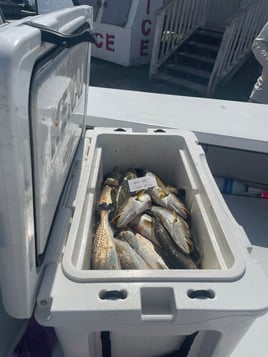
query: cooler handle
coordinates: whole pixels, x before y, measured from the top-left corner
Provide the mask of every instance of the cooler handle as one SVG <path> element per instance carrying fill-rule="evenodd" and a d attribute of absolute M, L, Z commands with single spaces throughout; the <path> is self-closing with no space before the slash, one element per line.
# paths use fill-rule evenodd
<path fill-rule="evenodd" d="M 87 28 L 82 30 L 81 32 L 73 34 L 65 34 L 49 28 L 40 24 L 34 23 L 30 21 L 25 23 L 26 24 L 30 26 L 34 27 L 40 30 L 41 31 L 42 41 L 55 44 L 59 46 L 64 46 L 65 48 L 69 48 L 83 42 L 88 42 L 96 44 L 96 39 L 94 33 L 90 30 L 89 25 L 90 24 L 87 24 Z"/>

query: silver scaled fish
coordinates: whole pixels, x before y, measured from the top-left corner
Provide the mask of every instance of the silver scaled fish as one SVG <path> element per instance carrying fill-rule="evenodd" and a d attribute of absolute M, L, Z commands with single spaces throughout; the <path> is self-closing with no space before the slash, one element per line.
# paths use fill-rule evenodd
<path fill-rule="evenodd" d="M 135 234 L 132 230 L 128 229 L 124 230 L 123 230 L 118 234 L 118 238 L 128 242 L 131 247 L 135 250 L 135 252 L 139 254 L 149 266 L 153 269 L 168 269 L 168 267 L 165 263 L 161 256 L 155 251 L 154 246 L 149 240 L 138 233 Z"/>
<path fill-rule="evenodd" d="M 189 210 L 186 207 L 182 201 L 173 193 L 176 190 L 171 190 L 169 186 L 165 186 L 163 182 L 156 175 L 151 172 L 147 172 L 145 176 L 151 176 L 155 177 L 157 184 L 157 186 L 152 187 L 148 189 L 148 191 L 152 198 L 153 202 L 162 207 L 169 209 L 173 211 L 173 210 L 180 216 L 185 219 L 187 219 L 190 214 Z"/>
<path fill-rule="evenodd" d="M 129 224 L 133 229 L 148 239 L 154 244 L 159 246 L 159 243 L 156 238 L 154 229 L 153 224 L 153 219 L 149 214 L 145 213 L 135 217 Z"/>
<path fill-rule="evenodd" d="M 119 185 L 114 191 L 114 198 L 115 208 L 115 212 L 117 212 L 124 203 L 131 195 L 130 193 L 128 181 L 137 177 L 136 172 L 135 170 L 128 169 L 122 176 L 122 179 Z"/>
<path fill-rule="evenodd" d="M 119 211 L 114 217 L 112 221 L 116 226 L 118 228 L 124 227 L 125 226 L 129 223 L 138 215 L 142 213 L 151 208 L 151 197 L 147 194 L 142 191 L 137 194 L 137 195 L 129 197 L 127 201 L 120 207 Z"/>
<path fill-rule="evenodd" d="M 112 187 L 118 187 L 120 184 L 123 178 L 123 174 L 121 170 L 117 167 L 114 167 L 112 171 L 106 178 L 104 182 L 104 185 L 108 185 Z"/>
<path fill-rule="evenodd" d="M 167 258 L 172 264 L 172 268 L 177 269 L 198 269 L 197 265 L 195 263 L 190 257 L 190 256 L 183 253 L 179 250 L 175 248 L 174 243 L 172 239 L 161 223 L 159 222 L 157 218 L 154 219 L 154 224 L 156 236 L 164 251 Z"/>
<path fill-rule="evenodd" d="M 168 185 L 164 184 L 162 180 L 153 172 L 149 171 L 145 171 L 145 176 L 151 176 L 155 178 L 156 182 L 158 187 L 163 189 L 169 192 L 173 192 L 171 193 L 177 194 L 179 190 L 178 189 L 178 188 L 171 185 Z"/>
<path fill-rule="evenodd" d="M 121 239 L 114 238 L 114 239 L 116 250 L 120 260 L 120 264 L 122 269 L 136 269 L 143 270 L 150 269 L 150 266 L 144 261 L 140 255 L 136 253 L 134 249 L 125 241 L 119 240 Z"/>
<path fill-rule="evenodd" d="M 153 215 L 157 217 L 166 229 L 170 235 L 173 240 L 181 251 L 186 254 L 192 253 L 194 249 L 194 244 L 191 238 L 191 235 L 188 224 L 186 223 L 184 219 L 177 215 L 175 211 L 172 212 L 168 209 L 156 206 L 152 206 L 151 211 Z"/>

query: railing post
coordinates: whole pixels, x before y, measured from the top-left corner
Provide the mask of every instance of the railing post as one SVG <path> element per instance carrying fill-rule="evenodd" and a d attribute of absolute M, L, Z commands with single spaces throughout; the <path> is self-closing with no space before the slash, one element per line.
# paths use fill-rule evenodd
<path fill-rule="evenodd" d="M 159 13 L 161 14 L 156 14 L 157 18 L 156 21 L 155 32 L 152 51 L 150 67 L 149 72 L 149 77 L 151 78 L 157 71 L 158 66 L 157 68 L 158 59 L 160 48 L 162 36 L 162 30 L 164 22 L 165 15 L 164 12 Z"/>
<path fill-rule="evenodd" d="M 214 65 L 209 81 L 207 91 L 207 96 L 211 96 L 211 95 L 214 91 L 221 74 L 221 70 L 225 62 L 225 59 L 227 56 L 230 45 L 230 40 L 232 37 L 232 28 L 230 25 L 225 31 L 222 40 Z"/>
<path fill-rule="evenodd" d="M 157 72 L 158 68 L 182 43 L 186 41 L 193 32 L 204 23 L 206 16 L 206 10 L 207 0 L 173 0 L 164 5 L 156 14 L 157 17 L 155 31 L 149 74 L 150 78 Z"/>

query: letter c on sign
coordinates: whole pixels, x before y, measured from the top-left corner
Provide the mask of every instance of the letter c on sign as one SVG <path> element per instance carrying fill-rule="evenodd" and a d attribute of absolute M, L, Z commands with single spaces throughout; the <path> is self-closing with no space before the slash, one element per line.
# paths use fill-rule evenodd
<path fill-rule="evenodd" d="M 96 45 L 97 48 L 102 48 L 103 46 L 103 42 L 102 41 L 98 41 L 99 36 L 102 40 L 103 39 L 103 35 L 100 33 L 95 33 L 95 36 L 97 40 Z"/>
<path fill-rule="evenodd" d="M 142 33 L 144 36 L 148 36 L 150 34 L 151 30 L 150 25 L 152 24 L 151 20 L 150 19 L 146 19 L 142 21 Z M 149 26 L 147 26 L 148 24 Z"/>

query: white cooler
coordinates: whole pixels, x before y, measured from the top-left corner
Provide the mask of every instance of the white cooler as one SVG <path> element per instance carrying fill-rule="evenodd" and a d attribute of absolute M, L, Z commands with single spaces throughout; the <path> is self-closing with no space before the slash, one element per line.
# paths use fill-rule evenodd
<path fill-rule="evenodd" d="M 186 131 L 155 129 L 136 132 L 126 128 L 98 128 L 85 130 L 84 116 L 76 113 L 79 103 L 86 103 L 89 66 L 91 36 L 89 30 L 92 19 L 91 7 L 81 6 L 0 26 L 0 67 L 6 69 L 0 75 L 1 118 L 0 123 L 0 205 L 1 229 L 0 266 L 1 291 L 4 307 L 8 314 L 19 319 L 30 319 L 35 307 L 35 317 L 41 325 L 54 327 L 66 357 L 102 356 L 105 344 L 109 345 L 111 357 L 136 356 L 153 357 L 176 351 L 180 355 L 207 357 L 228 356 L 256 318 L 268 310 L 268 282 L 258 263 L 250 258 L 250 244 L 244 231 L 235 221 L 221 196 L 206 162 L 205 155 L 194 134 Z M 191 231 L 201 256 L 201 270 L 94 270 L 90 269 L 95 225 L 95 206 L 102 180 L 116 165 L 122 168 L 137 167 L 154 171 L 165 181 L 185 190 L 187 206 L 191 215 Z M 60 37 L 59 33 L 73 35 Z"/>

